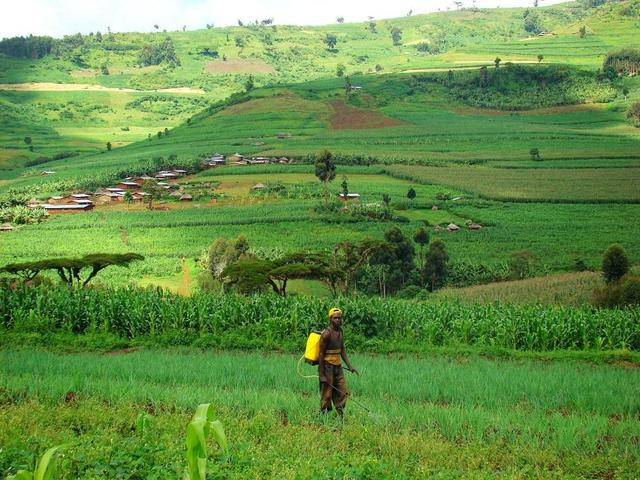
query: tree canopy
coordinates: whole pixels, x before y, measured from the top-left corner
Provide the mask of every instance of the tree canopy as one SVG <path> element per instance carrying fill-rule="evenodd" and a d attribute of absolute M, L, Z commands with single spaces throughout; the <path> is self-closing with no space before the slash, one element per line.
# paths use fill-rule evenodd
<path fill-rule="evenodd" d="M 110 266 L 127 266 L 132 262 L 136 260 L 143 260 L 144 256 L 134 253 L 117 254 L 98 253 L 86 255 L 80 258 L 55 258 L 42 260 L 38 261 L 9 264 L 0 269 L 0 273 L 7 273 L 17 275 L 27 280 L 33 280 L 41 271 L 52 270 L 56 272 L 63 281 L 71 286 L 76 285 L 86 286 L 100 271 Z M 82 270 L 90 270 L 84 281 L 82 278 Z"/>

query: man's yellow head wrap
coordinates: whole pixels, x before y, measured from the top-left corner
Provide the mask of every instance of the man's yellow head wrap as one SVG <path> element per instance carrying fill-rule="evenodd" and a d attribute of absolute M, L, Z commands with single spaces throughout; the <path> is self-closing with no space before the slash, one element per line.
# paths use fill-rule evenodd
<path fill-rule="evenodd" d="M 333 315 L 338 314 L 342 314 L 342 312 L 339 308 L 333 307 L 335 308 L 331 308 L 328 313 L 328 317 L 331 318 Z"/>

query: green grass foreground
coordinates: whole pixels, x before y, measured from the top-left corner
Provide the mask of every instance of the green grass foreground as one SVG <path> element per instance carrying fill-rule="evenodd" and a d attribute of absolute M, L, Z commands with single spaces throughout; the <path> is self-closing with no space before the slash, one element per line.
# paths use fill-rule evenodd
<path fill-rule="evenodd" d="M 296 374 L 296 355 L 196 352 L 188 350 L 115 351 L 108 355 L 96 353 L 61 355 L 42 351 L 5 349 L 0 351 L 0 423 L 0 471 L 3 475 L 25 466 L 49 446 L 67 443 L 62 464 L 66 478 L 176 478 L 184 466 L 184 431 L 194 407 L 201 402 L 213 402 L 232 446 L 228 458 L 214 451 L 210 478 L 383 478 L 393 473 L 393 478 L 633 478 L 639 467 L 640 371 L 631 365 L 605 366 L 566 361 L 490 360 L 477 357 L 433 357 L 353 355 L 354 364 L 362 371 L 361 377 L 349 376 L 352 395 L 343 423 L 335 417 L 319 418 L 316 379 L 305 380 Z M 146 410 L 153 418 L 144 437 L 135 431 L 136 416 Z M 304 367 L 305 374 L 313 374 L 311 367 Z"/>

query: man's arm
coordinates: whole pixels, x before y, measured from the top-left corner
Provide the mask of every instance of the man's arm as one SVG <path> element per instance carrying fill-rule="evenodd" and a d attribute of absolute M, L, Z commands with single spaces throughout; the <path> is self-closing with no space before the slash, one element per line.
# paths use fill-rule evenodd
<path fill-rule="evenodd" d="M 319 344 L 320 346 L 318 370 L 320 382 L 324 383 L 328 383 L 325 371 L 325 362 L 324 358 L 325 356 L 330 334 L 330 333 L 326 331 L 321 334 Z"/>
<path fill-rule="evenodd" d="M 348 370 L 358 375 L 359 375 L 359 373 L 351 364 L 346 353 L 346 351 L 343 342 L 341 349 L 341 356 L 347 366 Z"/>

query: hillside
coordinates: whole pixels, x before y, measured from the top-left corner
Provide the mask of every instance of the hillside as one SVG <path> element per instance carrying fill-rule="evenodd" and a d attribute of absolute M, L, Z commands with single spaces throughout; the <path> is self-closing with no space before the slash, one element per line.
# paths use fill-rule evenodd
<path fill-rule="evenodd" d="M 389 73 L 478 68 L 482 65 L 492 65 L 497 55 L 506 62 L 539 63 L 539 55 L 543 56 L 542 64 L 570 63 L 595 71 L 608 51 L 624 46 L 639 46 L 639 40 L 633 33 L 637 27 L 636 0 L 588 9 L 576 3 L 529 9 L 464 10 L 354 24 L 339 24 L 321 27 L 255 26 L 204 29 L 199 31 L 113 34 L 107 33 L 67 37 L 56 42 L 49 53 L 41 58 L 20 58 L 4 55 L 0 64 L 0 98 L 4 114 L 0 126 L 0 179 L 16 176 L 10 171 L 42 158 L 69 152 L 93 152 L 103 149 L 107 142 L 118 147 L 177 126 L 205 107 L 243 89 L 250 74 L 256 86 L 289 85 L 318 78 L 335 78 L 337 69 L 343 67 L 344 75 L 372 74 L 383 76 Z M 170 39 L 178 62 L 165 59 L 157 65 L 142 65 L 159 60 L 149 56 L 145 46 L 162 44 Z M 29 151 L 23 141 L 27 135 L 33 138 L 34 152 Z M 335 35 L 336 45 L 330 49 L 325 42 L 327 35 Z M 573 103 L 580 103 L 592 93 L 583 90 Z M 393 28 L 399 28 L 400 36 L 395 46 L 391 34 Z M 587 29 L 583 39 L 577 32 L 582 25 Z M 631 8 L 632 16 L 622 13 Z M 534 32 L 549 32 L 540 37 Z"/>
<path fill-rule="evenodd" d="M 595 75 L 578 69 L 562 70 L 563 79 L 547 87 L 528 88 L 528 82 L 510 81 L 517 76 L 536 76 L 541 79 L 558 75 L 558 66 L 507 66 L 489 71 L 487 86 L 478 87 L 478 72 L 424 73 L 351 77 L 352 84 L 360 88 L 345 96 L 344 79 L 321 80 L 288 86 L 258 89 L 213 106 L 167 133 L 108 152 L 91 153 L 45 163 L 46 168 L 57 172 L 53 177 L 40 177 L 41 165 L 34 166 L 19 177 L 6 180 L 8 186 L 24 188 L 30 185 L 42 185 L 32 192 L 51 193 L 68 188 L 97 187 L 127 173 L 145 173 L 152 163 L 165 162 L 170 158 L 184 166 L 192 165 L 205 155 L 216 152 L 274 156 L 292 156 L 301 160 L 323 148 L 330 148 L 340 163 L 415 163 L 425 165 L 465 165 L 474 167 L 545 169 L 586 168 L 581 175 L 593 174 L 593 179 L 601 180 L 601 167 L 630 167 L 622 176 L 629 182 L 635 181 L 640 163 L 639 149 L 640 141 L 624 115 L 631 98 L 640 92 L 640 82 L 634 79 L 626 81 L 633 93 L 624 99 L 620 83 L 597 79 Z M 621 200 L 637 200 L 632 188 L 619 190 Z M 459 178 L 460 169 L 453 171 L 458 187 L 469 189 Z M 499 175 L 518 176 L 517 172 L 503 170 Z M 530 154 L 534 147 L 540 151 L 536 159 Z M 584 104 L 586 90 L 593 101 Z M 531 109 L 513 111 L 514 107 Z"/>
<path fill-rule="evenodd" d="M 136 267 L 104 278 L 109 283 L 171 284 L 185 272 L 181 257 L 191 259 L 192 281 L 198 274 L 195 261 L 214 239 L 246 235 L 257 252 L 281 252 L 299 249 L 330 249 L 337 241 L 381 237 L 390 226 L 388 219 L 328 218 L 315 212 L 319 196 L 311 162 L 318 151 L 327 148 L 332 152 L 341 178 L 345 176 L 366 205 L 379 203 L 384 194 L 391 196 L 390 207 L 408 235 L 428 221 L 435 235 L 452 223 L 462 226 L 476 221 L 486 228 L 480 232 L 444 233 L 452 261 L 452 284 L 465 285 L 504 279 L 511 253 L 527 250 L 535 260 L 530 276 L 571 270 L 578 259 L 596 270 L 609 243 L 623 243 L 633 264 L 640 260 L 636 239 L 640 199 L 640 138 L 625 112 L 640 95 L 640 77 L 604 76 L 597 68 L 602 58 L 592 65 L 547 63 L 516 64 L 505 55 L 497 66 L 391 72 L 389 67 L 376 74 L 337 76 L 262 86 L 256 73 L 256 88 L 214 102 L 211 94 L 192 91 L 151 92 L 99 90 L 47 92 L 28 90 L 3 90 L 7 115 L 2 117 L 2 157 L 6 170 L 0 171 L 0 198 L 9 203 L 110 186 L 125 177 L 181 166 L 196 175 L 179 181 L 179 191 L 191 194 L 195 203 L 182 204 L 169 195 L 160 211 L 149 211 L 141 205 L 98 206 L 91 214 L 51 218 L 43 225 L 26 225 L 0 237 L 0 262 L 103 251 L 122 253 L 132 249 L 148 257 Z M 199 171 L 202 158 L 213 153 L 230 154 L 237 152 L 248 156 L 289 157 L 298 165 L 249 166 Z M 628 22 L 617 4 L 587 11 L 592 22 L 609 20 L 612 31 Z M 398 19 L 408 25 L 473 15 L 481 14 L 468 11 Z M 251 189 L 257 183 L 279 186 L 270 195 L 256 196 Z M 514 18 L 515 11 L 496 10 L 497 19 Z M 410 203 L 406 197 L 408 189 L 415 188 L 419 200 Z M 178 35 L 211 35 L 221 33 L 214 29 Z M 441 61 L 444 56 L 415 56 L 417 60 Z M 267 28 L 243 28 L 252 35 Z M 303 285 L 300 291 L 317 291 L 315 286 Z M 33 153 L 22 139 L 31 136 Z M 553 43 L 556 35 L 535 40 Z M 336 25 L 335 29 L 354 29 L 354 25 Z M 330 187 L 337 194 L 341 179 Z M 64 239 L 50 235 L 65 230 Z M 245 82 L 247 73 L 232 81 Z M 574 11 L 566 4 L 555 9 Z M 204 85 L 181 85 L 185 88 L 200 88 Z M 575 42 L 585 40 L 566 33 Z M 314 75 L 324 76 L 321 66 Z M 56 172 L 43 177 L 42 170 Z"/>

